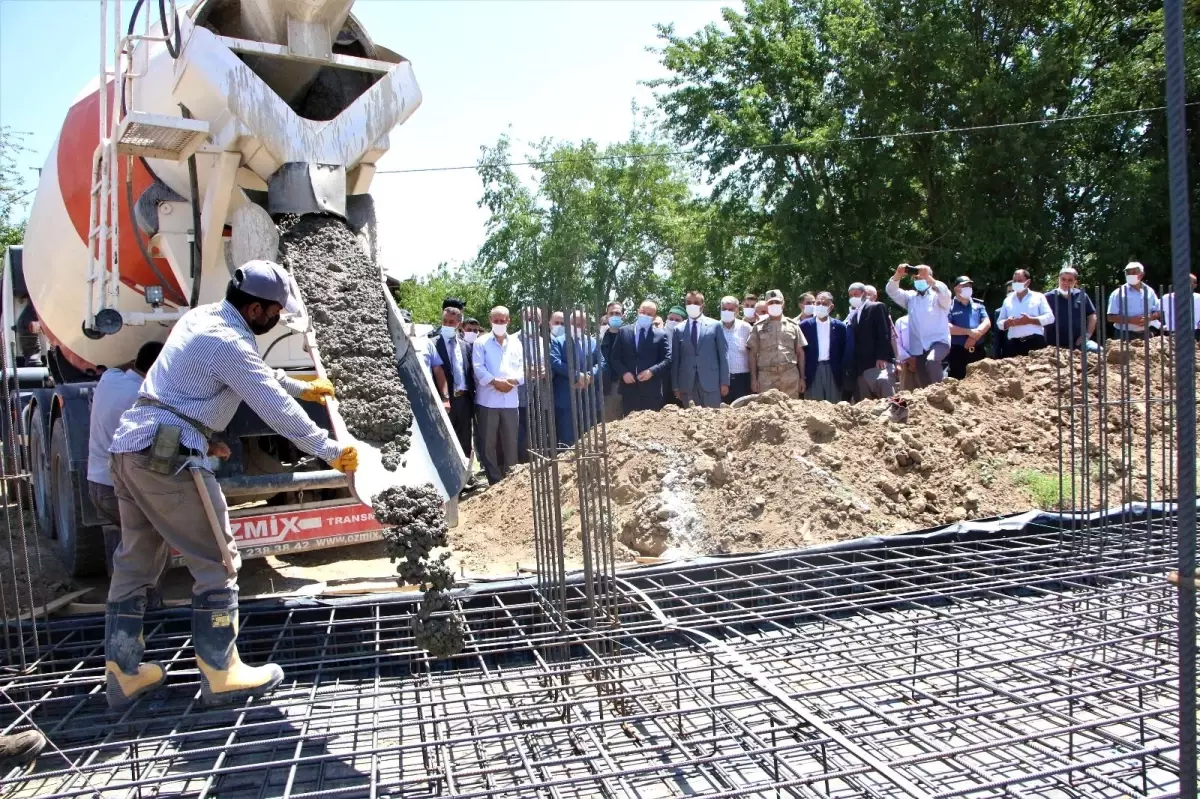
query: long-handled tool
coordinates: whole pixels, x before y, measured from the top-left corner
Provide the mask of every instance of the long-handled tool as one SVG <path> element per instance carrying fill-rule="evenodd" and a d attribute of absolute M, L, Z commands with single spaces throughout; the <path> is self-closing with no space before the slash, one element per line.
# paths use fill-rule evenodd
<path fill-rule="evenodd" d="M 197 466 L 189 466 L 188 469 L 196 486 L 199 496 L 226 569 L 228 573 L 232 578 L 237 572 L 233 559 L 233 554 L 225 538 L 224 531 L 224 526 L 218 517 L 202 473 L 202 469 Z"/>

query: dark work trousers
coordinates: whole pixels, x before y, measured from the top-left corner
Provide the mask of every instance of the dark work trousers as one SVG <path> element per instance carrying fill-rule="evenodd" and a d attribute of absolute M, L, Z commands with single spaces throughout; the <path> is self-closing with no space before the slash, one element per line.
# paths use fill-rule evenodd
<path fill-rule="evenodd" d="M 751 393 L 751 387 L 750 372 L 743 373 L 731 373 L 728 394 L 721 400 L 725 404 L 730 404 L 737 399 Z"/>
<path fill-rule="evenodd" d="M 529 463 L 528 450 L 528 427 L 529 409 L 528 405 L 519 406 L 517 449 L 517 463 Z"/>
<path fill-rule="evenodd" d="M 948 377 L 960 380 L 965 378 L 968 365 L 984 358 L 985 354 L 982 346 L 977 343 L 974 352 L 969 352 L 964 345 L 952 344 L 947 359 Z"/>
<path fill-rule="evenodd" d="M 1007 352 L 1008 356 L 1026 355 L 1034 351 L 1042 349 L 1046 347 L 1046 340 L 1044 335 L 1032 335 L 1019 338 L 1014 338 L 1010 336 L 1007 343 Z"/>
<path fill-rule="evenodd" d="M 452 396 L 450 400 L 450 407 L 448 412 L 449 420 L 465 456 L 469 461 L 472 455 L 472 434 L 474 410 L 474 404 L 472 395 L 465 393 L 460 396 Z"/>

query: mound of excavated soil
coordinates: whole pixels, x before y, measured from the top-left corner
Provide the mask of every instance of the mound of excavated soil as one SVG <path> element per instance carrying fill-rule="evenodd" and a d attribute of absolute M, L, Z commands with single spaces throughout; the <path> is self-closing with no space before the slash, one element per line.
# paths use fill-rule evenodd
<path fill-rule="evenodd" d="M 950 381 L 905 395 L 910 407 L 907 425 L 888 422 L 880 403 L 867 401 L 854 405 L 791 400 L 771 391 L 741 409 L 677 409 L 640 413 L 608 426 L 610 490 L 622 555 L 701 554 L 803 546 L 875 534 L 886 534 L 1058 504 L 1060 437 L 1065 459 L 1063 485 L 1066 508 L 1083 506 L 1083 410 L 1077 407 L 1072 434 L 1068 362 L 1049 349 L 1027 357 L 975 364 L 964 381 Z M 1153 499 L 1167 498 L 1162 437 L 1173 425 L 1162 403 L 1151 403 L 1147 420 L 1145 358 L 1136 352 L 1125 370 L 1120 363 L 1126 356 L 1114 347 L 1107 354 L 1106 370 L 1092 357 L 1088 377 L 1091 467 L 1090 506 L 1147 499 L 1147 468 L 1152 473 Z M 469 569 L 503 559 L 533 564 L 528 470 L 519 467 L 508 479 L 463 503 L 458 527 L 450 531 L 450 544 Z M 579 557 L 573 474 L 564 468 L 563 506 L 570 559 Z M 1161 397 L 1172 380 L 1157 349 L 1150 356 L 1150 396 Z M 1102 371 L 1110 405 L 1104 408 L 1106 461 L 1101 464 L 1098 381 Z M 1115 402 L 1123 392 L 1126 371 L 1135 401 L 1124 411 Z M 1071 452 L 1077 462 L 1076 498 L 1071 501 Z M 1146 423 L 1153 443 L 1150 464 L 1146 464 Z M 1127 441 L 1127 464 L 1121 464 L 1122 430 Z M 1082 405 L 1079 381 L 1075 380 L 1075 405 Z"/>

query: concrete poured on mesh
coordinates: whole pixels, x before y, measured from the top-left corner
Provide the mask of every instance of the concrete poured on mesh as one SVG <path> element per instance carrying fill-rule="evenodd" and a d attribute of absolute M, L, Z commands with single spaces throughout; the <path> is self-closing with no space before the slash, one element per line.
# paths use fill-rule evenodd
<path fill-rule="evenodd" d="M 419 487 L 389 488 L 372 499 L 372 505 L 377 519 L 390 528 L 384 532 L 389 556 L 399 563 L 397 569 L 404 582 L 424 587 L 426 592 L 413 623 L 414 637 L 417 644 L 435 657 L 444 658 L 458 653 L 464 645 L 462 622 L 454 612 L 453 602 L 445 592 L 454 583 L 453 572 L 445 565 L 449 552 L 436 559 L 430 558 L 434 549 L 447 546 L 447 526 L 440 505 L 440 497 L 432 485 Z"/>
<path fill-rule="evenodd" d="M 333 216 L 311 215 L 281 217 L 280 261 L 294 274 L 315 329 L 322 360 L 337 392 L 340 413 L 352 436 L 382 449 L 384 467 L 398 469 L 411 442 L 412 408 L 396 369 L 395 346 L 388 327 L 388 315 L 381 272 L 343 220 Z"/>

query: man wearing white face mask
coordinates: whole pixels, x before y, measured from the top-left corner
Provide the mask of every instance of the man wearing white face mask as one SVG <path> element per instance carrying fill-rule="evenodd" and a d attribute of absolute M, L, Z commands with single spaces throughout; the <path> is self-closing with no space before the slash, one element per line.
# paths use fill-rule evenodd
<path fill-rule="evenodd" d="M 498 306 L 490 311 L 491 332 L 481 337 L 473 347 L 472 360 L 476 389 L 476 422 L 480 429 L 480 459 L 490 484 L 498 483 L 517 462 L 519 414 L 519 401 L 517 389 L 524 381 L 524 371 L 521 341 L 507 332 L 510 319 L 509 308 Z"/>
<path fill-rule="evenodd" d="M 722 297 L 720 308 L 722 331 L 726 341 L 730 375 L 729 391 L 722 401 L 728 405 L 735 400 L 750 393 L 750 377 L 747 344 L 752 331 L 751 325 L 745 321 L 737 318 L 739 304 L 736 298 L 732 296 Z"/>
<path fill-rule="evenodd" d="M 729 370 L 725 337 L 720 333 L 719 324 L 703 315 L 704 295 L 697 291 L 690 291 L 686 296 L 686 312 L 689 319 L 674 331 L 670 352 L 671 370 L 675 394 L 685 408 L 693 403 L 699 406 L 715 408 L 720 406 L 721 400 L 729 392 Z"/>
<path fill-rule="evenodd" d="M 808 343 L 805 352 L 805 378 L 807 389 L 804 394 L 804 399 L 836 403 L 842 400 L 842 387 L 847 376 L 853 371 L 854 355 L 854 341 L 846 324 L 840 320 L 833 318 L 833 298 L 830 292 L 820 292 L 815 299 L 813 317 L 798 324 L 802 334 Z"/>
<path fill-rule="evenodd" d="M 967 365 L 983 359 L 985 355 L 984 349 L 978 344 L 991 328 L 991 321 L 985 306 L 979 301 L 973 298 L 973 281 L 967 276 L 961 276 L 955 281 L 954 300 L 948 315 L 951 335 L 951 347 L 947 358 L 948 376 L 960 380 L 965 379 Z"/>
<path fill-rule="evenodd" d="M 852 368 L 855 396 L 858 400 L 890 397 L 894 394 L 893 343 L 893 331 L 886 308 L 880 303 L 868 299 L 866 286 L 857 282 L 850 285 L 848 290 L 851 309 L 849 324 L 854 342 L 854 364 Z"/>
<path fill-rule="evenodd" d="M 1077 287 L 1077 271 L 1070 267 L 1065 267 L 1059 273 L 1057 290 L 1047 295 L 1046 299 L 1055 318 L 1054 322 L 1047 327 L 1045 333 L 1048 343 L 1059 348 L 1077 349 L 1086 346 L 1089 351 L 1099 351 L 1098 345 L 1091 340 L 1097 324 L 1097 316 L 1095 306 L 1088 294 Z"/>
<path fill-rule="evenodd" d="M 1142 336 L 1148 323 L 1161 318 L 1159 299 L 1154 290 L 1144 283 L 1144 268 L 1140 262 L 1130 262 L 1125 268 L 1126 284 L 1113 291 L 1110 296 L 1107 312 L 1108 321 L 1113 324 L 1117 336 L 1124 338 Z"/>
<path fill-rule="evenodd" d="M 904 345 L 912 358 L 916 359 L 916 381 L 919 388 L 940 382 L 943 378 L 943 362 L 950 348 L 949 312 L 952 300 L 948 287 L 942 282 L 935 279 L 928 264 L 911 267 L 907 264 L 901 264 L 886 285 L 885 292 L 895 303 L 908 311 L 908 338 Z M 900 289 L 899 281 L 908 274 L 913 274 L 913 290 Z"/>
<path fill-rule="evenodd" d="M 805 348 L 808 343 L 797 322 L 784 316 L 784 294 L 775 288 L 765 294 L 766 315 L 755 324 L 748 346 L 753 394 L 773 389 L 779 390 L 797 400 L 805 390 Z"/>
<path fill-rule="evenodd" d="M 1010 356 L 1027 354 L 1046 346 L 1045 327 L 1054 322 L 1054 315 L 1043 294 L 1030 289 L 1030 275 L 1025 269 L 1019 269 L 1014 272 L 1012 281 L 1013 293 L 1007 297 L 1002 306 L 997 325 L 1007 333 L 1007 351 Z"/>
<path fill-rule="evenodd" d="M 747 293 L 743 298 L 741 314 L 744 320 L 751 325 L 756 321 L 757 317 L 756 306 L 758 305 L 759 299 L 757 295 L 752 293 Z"/>

